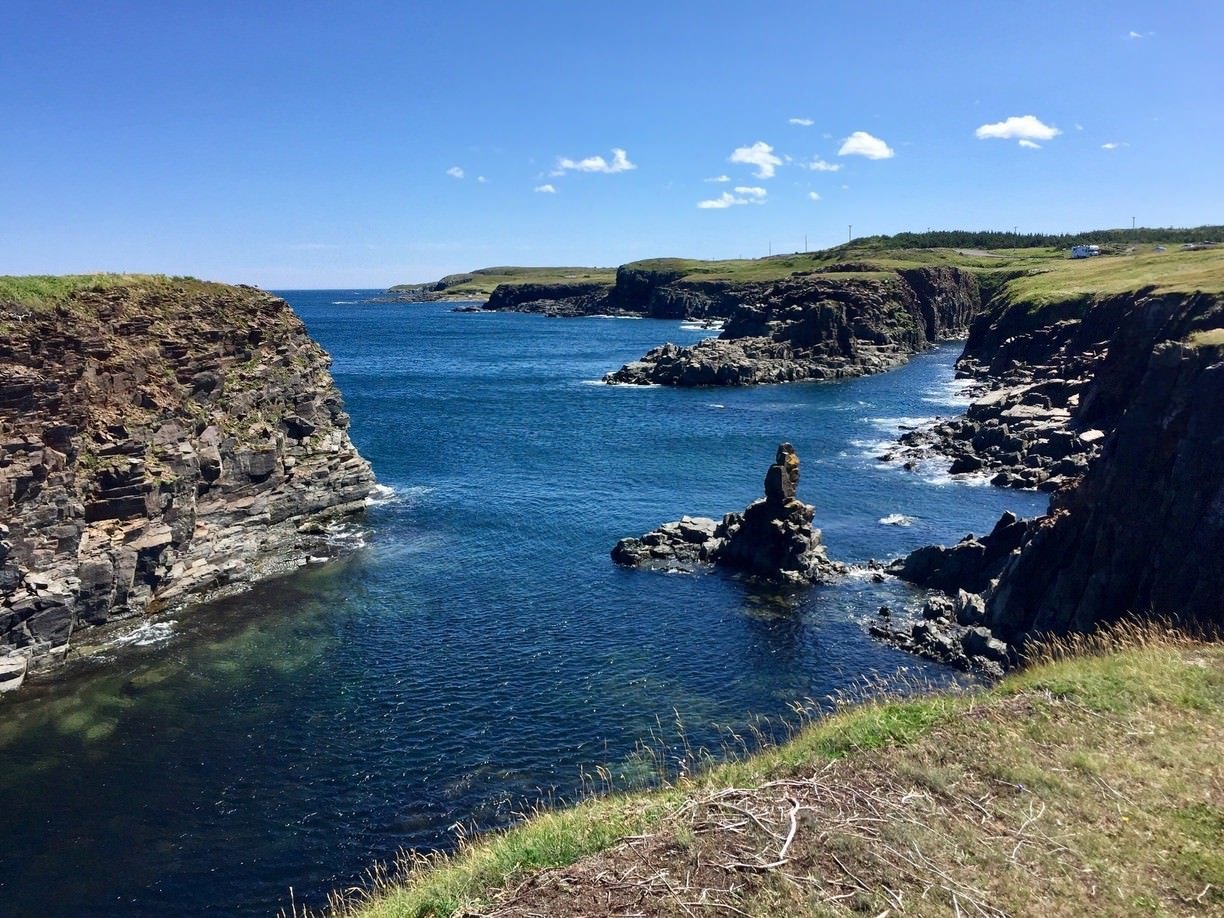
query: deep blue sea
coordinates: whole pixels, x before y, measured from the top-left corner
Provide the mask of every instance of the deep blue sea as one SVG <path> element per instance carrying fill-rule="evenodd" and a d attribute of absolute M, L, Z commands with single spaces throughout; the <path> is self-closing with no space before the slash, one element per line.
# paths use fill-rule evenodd
<path fill-rule="evenodd" d="M 711 333 L 680 322 L 453 313 L 446 304 L 378 304 L 375 290 L 283 292 L 334 359 L 333 372 L 352 417 L 352 437 L 383 485 L 361 526 L 336 536 L 350 547 L 343 560 L 270 583 L 240 597 L 144 626 L 102 663 L 81 664 L 0 704 L 0 912 L 6 915 L 272 914 L 295 898 L 318 906 L 327 890 L 356 883 L 367 866 L 405 847 L 436 848 L 454 843 L 455 825 L 500 826 L 541 799 L 573 799 L 602 767 L 623 783 L 649 779 L 658 765 L 641 747 L 684 743 L 720 754 L 757 735 L 781 736 L 794 706 L 897 673 L 940 681 L 952 674 L 872 641 L 864 626 L 881 604 L 916 600 L 903 586 L 853 578 L 835 586 L 777 593 L 718 573 L 679 575 L 617 569 L 608 557 L 615 540 L 689 513 L 718 517 L 755 499 L 779 441 L 792 441 L 802 460 L 801 498 L 815 505 L 830 556 L 847 561 L 894 557 L 920 545 L 985 531 L 1004 509 L 1040 513 L 1046 498 L 951 480 L 934 467 L 911 472 L 874 459 L 903 426 L 964 409 L 951 375 L 958 344 L 943 346 L 886 375 L 849 381 L 729 390 L 608 387 L 598 377 L 666 340 L 687 344 Z"/>

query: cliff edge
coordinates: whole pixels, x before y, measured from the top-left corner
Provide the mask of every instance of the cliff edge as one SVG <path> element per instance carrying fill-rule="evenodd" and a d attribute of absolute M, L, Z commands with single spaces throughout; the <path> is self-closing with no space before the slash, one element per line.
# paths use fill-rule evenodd
<path fill-rule="evenodd" d="M 16 651 L 37 662 L 97 627 L 233 589 L 304 562 L 322 546 L 319 534 L 330 519 L 361 509 L 374 476 L 347 436 L 348 416 L 328 370 L 330 360 L 286 302 L 258 289 L 159 277 L 100 275 L 70 278 L 0 278 L 0 653 Z"/>

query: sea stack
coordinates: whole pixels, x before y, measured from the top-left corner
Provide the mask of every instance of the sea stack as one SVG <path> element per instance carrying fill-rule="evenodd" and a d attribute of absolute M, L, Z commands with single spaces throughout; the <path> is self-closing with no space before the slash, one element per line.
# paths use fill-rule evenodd
<path fill-rule="evenodd" d="M 699 564 L 717 564 L 764 581 L 799 584 L 829 581 L 835 575 L 844 571 L 844 566 L 827 558 L 819 529 L 813 527 L 815 508 L 796 498 L 800 475 L 800 459 L 790 442 L 778 446 L 774 463 L 768 468 L 764 482 L 765 495 L 740 513 L 728 513 L 719 524 L 708 518 L 686 516 L 675 522 L 667 523 L 641 537 L 621 539 L 612 551 L 612 559 L 623 566 L 669 569 L 687 569 Z"/>

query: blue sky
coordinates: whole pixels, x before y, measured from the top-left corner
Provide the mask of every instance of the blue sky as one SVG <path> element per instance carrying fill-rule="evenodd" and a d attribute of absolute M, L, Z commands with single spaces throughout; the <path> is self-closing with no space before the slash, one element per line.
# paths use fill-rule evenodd
<path fill-rule="evenodd" d="M 9 2 L 5 4 L 0 96 L 7 126 L 0 144 L 0 274 L 152 270 L 269 287 L 378 287 L 493 264 L 613 265 L 652 256 L 747 257 L 832 245 L 854 235 L 945 227 L 1067 231 L 1130 225 L 1194 225 L 1224 222 L 1224 53 L 1224 4 L 1211 0 L 1170 3 L 820 2 L 470 2 Z"/>

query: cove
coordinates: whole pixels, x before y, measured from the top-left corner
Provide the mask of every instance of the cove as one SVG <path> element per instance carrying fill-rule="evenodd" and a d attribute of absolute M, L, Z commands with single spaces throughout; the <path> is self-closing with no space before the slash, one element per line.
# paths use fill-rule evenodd
<path fill-rule="evenodd" d="M 446 847 L 456 824 L 503 825 L 539 799 L 572 797 L 600 765 L 626 783 L 648 777 L 654 765 L 635 750 L 680 720 L 689 743 L 721 752 L 730 732 L 773 734 L 793 703 L 854 687 L 865 675 L 907 673 L 939 682 L 953 674 L 871 641 L 863 625 L 881 604 L 905 602 L 905 587 L 853 578 L 829 587 L 781 593 L 761 591 L 722 574 L 670 575 L 617 569 L 607 555 L 615 541 L 686 513 L 717 517 L 754 499 L 779 441 L 791 441 L 804 461 L 800 498 L 814 505 L 831 556 L 847 562 L 884 558 L 988 528 L 1005 508 L 1027 516 L 1042 510 L 1046 497 L 951 481 L 936 469 L 908 472 L 875 459 L 900 426 L 961 410 L 951 375 L 959 344 L 944 345 L 887 374 L 842 382 L 733 389 L 605 387 L 599 377 L 667 339 L 687 345 L 710 333 L 678 322 L 452 313 L 446 304 L 378 304 L 374 291 L 289 291 L 284 294 L 334 359 L 333 372 L 352 417 L 352 437 L 384 485 L 361 527 L 334 533 L 350 549 L 341 562 L 304 570 L 235 598 L 146 626 L 101 662 L 83 663 L 0 704 L 0 902 L 13 914 L 269 914 L 295 897 L 318 906 L 329 889 L 357 882 L 364 867 L 402 847 Z"/>

